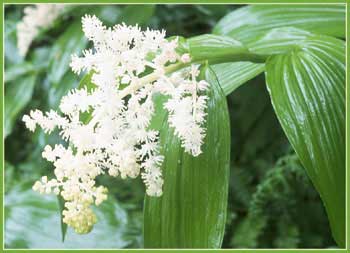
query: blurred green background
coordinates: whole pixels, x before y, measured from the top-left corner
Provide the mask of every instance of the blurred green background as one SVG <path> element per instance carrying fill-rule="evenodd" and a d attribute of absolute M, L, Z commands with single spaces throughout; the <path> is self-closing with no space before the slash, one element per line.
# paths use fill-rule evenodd
<path fill-rule="evenodd" d="M 36 108 L 43 110 L 57 109 L 60 99 L 69 89 L 77 87 L 80 77 L 73 74 L 69 68 L 70 54 L 77 53 L 89 46 L 82 33 L 80 19 L 86 13 L 95 14 L 108 25 L 121 22 L 159 29 L 166 29 L 168 36 L 179 35 L 187 37 L 210 32 L 217 21 L 229 12 L 242 6 L 236 5 L 85 5 L 78 6 L 69 5 L 52 26 L 42 31 L 32 44 L 26 58 L 19 56 L 16 44 L 16 25 L 22 18 L 24 5 L 5 5 L 5 12 L 5 166 L 5 248 L 143 248 L 142 236 L 144 187 L 140 179 L 132 180 L 123 180 L 103 176 L 98 178 L 98 182 L 108 187 L 110 193 L 109 200 L 96 209 L 98 221 L 91 233 L 86 235 L 77 235 L 69 228 L 63 244 L 61 239 L 60 216 L 56 197 L 39 195 L 31 190 L 32 183 L 46 173 L 52 176 L 53 166 L 41 158 L 41 151 L 46 144 L 53 144 L 61 142 L 56 132 L 47 137 L 40 129 L 33 134 L 26 129 L 21 121 L 22 115 Z M 325 211 L 320 199 L 291 148 L 274 114 L 265 85 L 264 76 L 260 75 L 227 97 L 230 111 L 232 144 L 231 157 L 231 172 L 227 223 L 223 248 L 313 248 L 336 247 L 331 235 Z"/>

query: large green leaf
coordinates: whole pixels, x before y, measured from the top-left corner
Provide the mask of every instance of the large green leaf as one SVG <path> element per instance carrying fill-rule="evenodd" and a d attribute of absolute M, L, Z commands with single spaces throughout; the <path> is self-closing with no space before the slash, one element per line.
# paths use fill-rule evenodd
<path fill-rule="evenodd" d="M 19 114 L 24 108 L 30 100 L 32 96 L 35 83 L 36 79 L 36 74 L 32 75 L 27 75 L 20 78 L 7 85 L 5 91 L 5 114 L 4 112 L 5 128 L 4 137 L 6 138 L 12 131 L 13 126 L 19 115 Z"/>
<path fill-rule="evenodd" d="M 253 5 L 240 8 L 232 12 L 219 21 L 215 27 L 213 33 L 223 35 L 228 35 L 244 43 L 245 43 L 257 40 L 260 35 L 273 28 L 292 26 L 316 33 L 345 38 L 345 5 L 299 5 Z"/>
<path fill-rule="evenodd" d="M 322 37 L 322 40 L 305 40 L 301 46 L 295 46 L 293 50 L 283 55 L 272 56 L 268 61 L 266 68 L 266 78 L 273 105 L 279 120 L 289 140 L 307 171 L 312 181 L 319 193 L 325 205 L 334 238 L 340 247 L 345 247 L 345 47 L 344 42 L 333 38 Z"/>
<path fill-rule="evenodd" d="M 168 99 L 169 97 L 165 95 L 159 93 L 155 93 L 152 98 L 154 103 L 154 108 L 155 110 L 149 126 L 149 128 L 155 130 L 160 131 L 162 128 L 164 120 L 167 114 L 167 110 L 164 108 L 164 104 Z"/>
<path fill-rule="evenodd" d="M 263 62 L 265 58 L 259 58 L 256 54 L 249 51 L 242 43 L 227 36 L 210 35 L 208 34 L 194 37 L 187 40 L 188 45 L 187 46 L 193 61 L 198 61 L 209 60 L 211 64 L 220 63 L 213 66 L 213 69 L 218 78 L 225 95 L 228 95 L 241 85 L 264 71 L 264 64 L 258 64 L 252 62 Z"/>
<path fill-rule="evenodd" d="M 236 58 L 239 58 L 248 53 L 248 50 L 242 43 L 227 36 L 221 36 L 210 34 L 202 35 L 190 38 L 187 41 L 189 49 L 190 54 L 193 61 L 199 61 L 211 59 L 224 59 L 221 61 L 230 60 L 235 61 Z"/>
<path fill-rule="evenodd" d="M 6 195 L 5 210 L 5 244 L 6 248 L 78 248 L 123 248 L 132 243 L 132 239 L 129 235 L 130 231 L 131 221 L 127 214 L 126 210 L 121 207 L 112 196 L 98 207 L 95 209 L 98 221 L 94 228 L 89 234 L 83 235 L 76 234 L 71 228 L 68 228 L 65 242 L 61 241 L 60 232 L 60 216 L 58 212 L 58 203 L 56 197 L 52 195 L 41 195 L 31 190 L 32 182 L 28 184 L 22 184 L 15 187 Z"/>
<path fill-rule="evenodd" d="M 256 62 L 258 63 L 265 62 L 266 58 L 262 55 L 258 55 L 252 52 L 244 45 L 239 41 L 227 36 L 216 35 L 212 34 L 206 34 L 197 36 L 187 39 L 186 44 L 181 47 L 187 47 L 193 61 L 197 62 L 204 61 L 208 61 L 213 64 L 218 63 L 232 62 L 245 61 Z"/>
<path fill-rule="evenodd" d="M 250 51 L 257 54 L 266 55 L 273 55 L 282 54 L 288 52 L 297 48 L 303 47 L 305 43 L 309 43 L 311 41 L 317 41 L 318 44 L 329 44 L 333 43 L 332 37 L 321 35 L 315 34 L 307 31 L 292 27 L 283 27 L 279 28 L 272 29 L 262 35 L 258 40 L 253 42 L 249 44 Z"/>
<path fill-rule="evenodd" d="M 174 134 L 173 130 L 168 127 L 166 119 L 161 132 L 161 139 L 165 158 L 162 169 L 164 178 L 163 195 L 159 197 L 152 197 L 146 196 L 144 208 L 144 243 L 146 248 L 219 248 L 222 242 L 226 218 L 229 173 L 230 137 L 229 116 L 225 96 L 222 92 L 215 75 L 208 67 L 202 71 L 202 75 L 210 84 L 206 126 L 207 130 L 205 139 L 202 149 L 203 153 L 196 158 L 184 152 L 179 140 Z"/>
<path fill-rule="evenodd" d="M 264 64 L 259 64 L 248 62 L 236 62 L 232 63 L 224 63 L 213 65 L 212 67 L 217 77 L 221 87 L 225 95 L 229 95 L 231 93 L 240 86 L 264 71 Z"/>
<path fill-rule="evenodd" d="M 214 34 L 224 35 L 229 36 L 244 43 L 244 44 L 251 52 L 259 54 L 278 54 L 289 50 L 296 44 L 310 36 L 314 36 L 311 32 L 341 37 L 345 37 L 345 10 L 344 6 L 338 5 L 329 5 L 325 6 L 315 5 L 273 5 L 269 6 L 257 5 L 240 8 L 232 12 L 220 20 L 213 30 Z M 242 84 L 260 74 L 263 70 L 263 64 L 245 63 L 226 63 L 213 66 L 225 94 L 229 94 Z"/>

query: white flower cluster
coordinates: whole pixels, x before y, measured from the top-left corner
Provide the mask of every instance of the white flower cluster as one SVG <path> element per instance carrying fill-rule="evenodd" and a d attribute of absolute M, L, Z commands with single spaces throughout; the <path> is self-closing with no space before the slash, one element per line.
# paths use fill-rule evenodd
<path fill-rule="evenodd" d="M 199 73 L 198 69 L 192 64 L 189 76 L 190 74 L 190 79 L 184 75 L 182 76 L 176 73 L 171 76 L 169 85 L 164 85 L 163 78 L 156 82 L 156 88 L 159 81 L 160 85 L 159 91 L 172 97 L 164 104 L 169 113 L 168 120 L 170 126 L 174 127 L 175 131 L 182 141 L 183 148 L 194 156 L 198 156 L 201 152 L 201 147 L 205 134 L 205 130 L 201 125 L 205 120 L 206 112 L 205 114 L 207 96 L 198 96 L 197 91 L 205 91 L 207 88 L 207 82 L 203 80 L 197 82 L 196 79 Z M 170 84 L 177 84 L 175 86 Z"/>
<path fill-rule="evenodd" d="M 154 111 L 153 94 L 160 93 L 167 95 L 169 99 L 165 106 L 169 113 L 169 124 L 175 128 L 175 132 L 180 139 L 185 150 L 195 156 L 200 154 L 205 131 L 202 126 L 205 120 L 206 96 L 201 94 L 207 87 L 207 82 L 195 80 L 199 73 L 197 65 L 189 66 L 191 58 L 188 54 L 179 55 L 176 51 L 177 39 L 169 40 L 165 39 L 165 31 L 149 30 L 143 31 L 137 26 L 116 25 L 112 28 L 107 28 L 94 16 L 85 15 L 82 20 L 84 33 L 93 43 L 95 49 L 83 51 L 83 57 L 72 56 L 71 68 L 76 73 L 83 71 L 93 72 L 92 81 L 95 87 L 89 91 L 86 87 L 72 90 L 61 99 L 60 108 L 62 116 L 52 110 L 46 113 L 36 110 L 22 118 L 26 125 L 33 132 L 38 124 L 46 133 L 50 133 L 57 127 L 62 138 L 69 143 L 68 149 L 61 145 L 47 146 L 41 156 L 53 163 L 56 178 L 48 181 L 45 176 L 32 187 L 39 192 L 60 194 L 65 201 L 64 222 L 71 226 L 79 233 L 85 233 L 91 230 L 96 218 L 90 207 L 94 202 L 97 206 L 107 198 L 107 189 L 102 186 L 95 186 L 96 176 L 106 173 L 114 177 L 120 175 L 121 178 L 134 178 L 141 174 L 148 196 L 161 196 L 163 181 L 160 168 L 164 157 L 159 152 L 158 132 L 149 128 Z M 85 123 L 82 119 L 82 113 L 90 115 L 90 120 Z M 179 65 L 187 67 L 175 73 L 173 66 Z"/>
<path fill-rule="evenodd" d="M 24 16 L 21 22 L 17 23 L 17 46 L 21 55 L 25 56 L 28 50 L 30 45 L 34 39 L 39 33 L 41 28 L 49 27 L 53 22 L 60 14 L 64 7 L 64 4 L 35 4 L 34 6 L 26 7 L 24 9 Z"/>

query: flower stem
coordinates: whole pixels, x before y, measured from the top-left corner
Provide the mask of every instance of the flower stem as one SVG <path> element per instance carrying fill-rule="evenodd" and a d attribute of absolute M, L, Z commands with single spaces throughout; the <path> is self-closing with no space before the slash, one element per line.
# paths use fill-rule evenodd
<path fill-rule="evenodd" d="M 124 97 L 141 88 L 145 85 L 145 84 L 154 82 L 155 81 L 161 76 L 159 73 L 154 72 L 141 78 L 136 82 L 138 83 L 132 83 L 121 91 L 120 94 L 120 98 L 124 98 Z M 165 67 L 164 72 L 164 74 L 168 74 L 176 71 L 185 67 L 189 66 L 192 63 L 185 63 L 187 64 L 181 63 L 176 63 Z"/>
<path fill-rule="evenodd" d="M 157 79 L 162 75 L 156 72 L 154 72 L 141 78 L 134 83 L 132 83 L 121 91 L 120 94 L 120 98 L 123 98 L 135 91 L 141 88 L 148 83 L 151 83 L 157 80 Z M 169 74 L 181 69 L 189 66 L 192 64 L 201 64 L 205 62 L 205 61 L 201 60 L 203 61 L 194 61 L 186 63 L 179 62 L 179 63 L 172 64 L 164 68 L 164 74 Z M 238 61 L 249 61 L 255 63 L 264 63 L 269 55 L 263 55 L 251 53 L 250 53 L 246 55 L 242 55 L 240 60 Z M 215 63 L 213 64 L 224 63 L 233 62 L 238 60 L 233 61 L 229 59 L 217 59 L 213 58 L 215 59 L 206 59 L 210 62 Z"/>

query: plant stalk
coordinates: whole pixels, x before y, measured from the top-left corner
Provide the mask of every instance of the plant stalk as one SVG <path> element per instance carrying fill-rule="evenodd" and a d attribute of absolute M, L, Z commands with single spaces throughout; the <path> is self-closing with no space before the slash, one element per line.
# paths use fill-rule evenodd
<path fill-rule="evenodd" d="M 131 84 L 125 88 L 120 92 L 120 98 L 123 98 L 135 91 L 143 87 L 145 84 L 155 82 L 160 76 L 161 78 L 161 74 L 155 72 L 141 78 L 136 82 Z M 239 60 L 235 60 L 233 61 L 229 59 L 215 59 L 217 58 L 210 59 L 206 59 L 211 63 L 217 64 L 220 63 L 225 63 L 241 61 L 249 61 L 255 63 L 265 63 L 267 59 L 268 55 L 263 55 L 251 53 L 244 55 L 241 56 Z M 202 60 L 200 61 L 192 61 L 188 63 L 178 63 L 172 64 L 164 68 L 164 74 L 170 74 L 181 69 L 189 66 L 192 64 L 202 64 L 207 61 Z"/>

